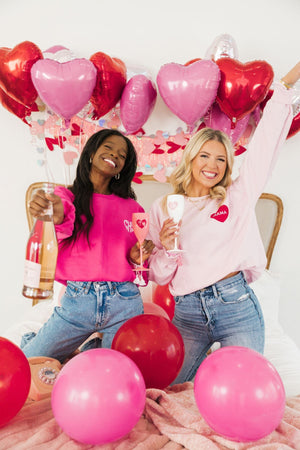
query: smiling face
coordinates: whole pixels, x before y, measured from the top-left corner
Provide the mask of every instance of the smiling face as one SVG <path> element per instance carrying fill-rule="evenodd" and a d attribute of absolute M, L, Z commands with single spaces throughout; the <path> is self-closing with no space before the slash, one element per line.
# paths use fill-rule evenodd
<path fill-rule="evenodd" d="M 217 185 L 223 178 L 225 174 L 227 166 L 227 156 L 225 147 L 221 142 L 214 140 L 208 140 L 201 148 L 199 152 L 191 162 L 192 176 L 192 180 L 189 191 L 189 195 L 198 196 L 208 195 L 211 188 Z"/>
<path fill-rule="evenodd" d="M 91 176 L 96 175 L 94 174 L 99 173 L 105 177 L 109 177 L 110 178 L 121 172 L 125 164 L 126 159 L 128 150 L 126 141 L 122 136 L 112 135 L 107 137 L 98 148 L 96 152 L 92 157 Z"/>

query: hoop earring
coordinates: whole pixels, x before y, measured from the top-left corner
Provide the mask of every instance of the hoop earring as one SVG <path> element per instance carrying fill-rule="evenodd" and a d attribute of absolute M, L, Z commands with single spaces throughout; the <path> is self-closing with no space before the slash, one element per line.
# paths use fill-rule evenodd
<path fill-rule="evenodd" d="M 90 156 L 89 163 L 92 164 L 92 158 Z"/>
<path fill-rule="evenodd" d="M 115 175 L 115 179 L 118 180 L 120 179 L 120 173 L 119 173 Z"/>

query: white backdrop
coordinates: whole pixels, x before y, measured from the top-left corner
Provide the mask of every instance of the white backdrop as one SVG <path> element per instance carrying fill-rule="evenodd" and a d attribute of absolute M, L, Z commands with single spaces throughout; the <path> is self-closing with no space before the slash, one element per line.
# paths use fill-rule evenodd
<path fill-rule="evenodd" d="M 12 47 L 26 40 L 33 42 L 43 51 L 54 45 L 62 45 L 73 51 L 76 56 L 88 58 L 96 52 L 100 51 L 123 60 L 127 66 L 147 68 L 154 81 L 161 65 L 171 62 L 184 63 L 194 58 L 203 58 L 207 49 L 217 36 L 224 33 L 230 34 L 236 41 L 241 62 L 262 59 L 272 65 L 276 78 L 281 78 L 300 58 L 299 41 L 300 0 L 253 0 L 247 3 L 236 0 L 216 0 L 212 2 L 200 0 L 150 0 L 116 0 L 112 1 L 90 0 L 84 3 L 77 0 L 52 0 L 48 2 L 33 0 L 1 0 L 0 11 L 1 22 L 0 35 L 0 47 Z M 27 125 L 0 106 L 1 152 L 0 176 L 1 231 L 0 236 L 1 260 L 0 333 L 17 321 L 31 308 L 30 301 L 21 296 L 25 247 L 28 234 L 24 200 L 26 188 L 29 184 L 46 178 L 44 169 L 38 165 L 38 156 Z M 265 191 L 279 195 L 284 203 L 284 219 L 272 263 L 271 270 L 281 277 L 281 322 L 288 334 L 300 345 L 300 330 L 298 325 L 300 314 L 300 295 L 297 281 L 300 267 L 299 256 L 300 251 L 299 236 L 300 211 L 297 192 L 300 162 L 300 132 L 285 143 L 275 171 Z M 171 114 L 159 97 L 155 108 L 145 128 L 150 133 L 159 129 L 172 132 L 178 125 L 178 119 Z M 57 181 L 60 181 L 61 168 L 57 167 Z M 143 204 L 147 199 L 139 198 Z"/>

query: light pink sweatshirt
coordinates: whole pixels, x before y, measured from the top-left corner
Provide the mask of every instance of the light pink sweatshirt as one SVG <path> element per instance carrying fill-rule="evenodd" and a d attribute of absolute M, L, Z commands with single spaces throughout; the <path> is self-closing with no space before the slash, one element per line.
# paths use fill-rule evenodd
<path fill-rule="evenodd" d="M 206 206 L 200 211 L 193 202 L 198 198 L 185 199 L 185 207 L 179 237 L 180 246 L 183 250 L 181 263 L 165 251 L 160 242 L 159 235 L 163 223 L 167 216 L 161 209 L 161 198 L 155 201 L 150 211 L 150 229 L 149 236 L 157 247 L 150 259 L 150 279 L 161 285 L 169 284 L 170 292 L 174 295 L 184 295 L 206 287 L 220 280 L 230 273 L 237 271 L 243 271 L 247 281 L 251 282 L 258 278 L 266 266 L 266 258 L 255 215 L 255 205 L 265 186 L 270 176 L 272 168 L 277 159 L 278 152 L 281 145 L 285 140 L 293 117 L 291 105 L 293 93 L 276 81 L 273 95 L 266 105 L 263 115 L 257 127 L 249 145 L 238 177 L 227 190 L 225 202 L 219 207 L 217 200 L 211 200 L 208 196 L 199 198 L 198 207 Z"/>
<path fill-rule="evenodd" d="M 62 240 L 72 235 L 75 217 L 75 208 L 73 204 L 74 195 L 66 187 L 56 187 L 55 194 L 60 196 L 64 205 L 64 220 L 62 224 L 55 226 L 59 245 L 59 251 L 56 270 L 56 280 L 64 284 L 68 281 L 115 281 L 120 282 L 133 281 L 135 276 L 128 258 L 130 250 L 136 243 L 137 239 L 132 228 L 132 212 L 144 212 L 143 208 L 133 199 L 124 199 L 114 195 L 93 194 L 92 203 L 94 214 L 94 221 L 90 233 L 90 247 L 88 246 L 86 238 L 81 234 L 73 246 L 61 247 Z"/>

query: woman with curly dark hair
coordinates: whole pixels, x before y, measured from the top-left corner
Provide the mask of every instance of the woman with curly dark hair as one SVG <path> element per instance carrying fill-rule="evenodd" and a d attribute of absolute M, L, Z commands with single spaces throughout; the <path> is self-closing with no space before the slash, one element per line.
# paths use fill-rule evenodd
<path fill-rule="evenodd" d="M 43 190 L 37 192 L 30 203 L 30 213 L 36 217 L 40 216 L 51 201 L 53 208 L 53 215 L 59 247 L 55 279 L 67 286 L 60 306 L 56 307 L 52 315 L 37 334 L 30 333 L 23 336 L 21 347 L 27 357 L 40 356 L 54 357 L 62 362 L 75 350 L 95 331 L 103 332 L 102 347 L 109 348 L 116 332 L 123 323 L 134 316 L 143 313 L 143 303 L 138 286 L 133 283 L 134 277 L 133 268 L 134 264 L 139 264 L 139 247 L 132 228 L 132 213 L 143 212 L 143 208 L 136 202 L 131 183 L 137 168 L 137 158 L 135 150 L 130 140 L 117 130 L 105 129 L 96 133 L 89 138 L 82 152 L 73 185 L 68 188 L 57 186 L 53 195 L 46 195 Z M 143 261 L 148 258 L 153 248 L 152 242 L 145 240 L 143 244 Z"/>

